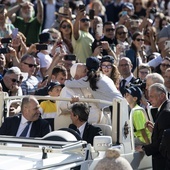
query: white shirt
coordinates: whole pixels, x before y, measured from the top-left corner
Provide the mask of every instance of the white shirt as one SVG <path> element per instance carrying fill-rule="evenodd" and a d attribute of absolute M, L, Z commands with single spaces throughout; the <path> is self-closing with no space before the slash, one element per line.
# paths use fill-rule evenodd
<path fill-rule="evenodd" d="M 78 128 L 78 130 L 80 131 L 80 135 L 82 139 L 84 131 L 86 123 L 85 121 L 85 123 Z"/>
<path fill-rule="evenodd" d="M 17 132 L 16 137 L 19 137 L 27 125 L 28 120 L 22 115 L 21 117 L 21 121 Z M 26 137 L 30 137 L 30 132 L 32 125 L 32 121 L 29 127 L 28 133 L 27 133 Z"/>

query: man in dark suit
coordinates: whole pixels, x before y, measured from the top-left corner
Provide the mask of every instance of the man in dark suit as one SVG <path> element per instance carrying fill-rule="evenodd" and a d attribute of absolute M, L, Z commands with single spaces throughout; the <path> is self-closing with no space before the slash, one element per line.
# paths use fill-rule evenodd
<path fill-rule="evenodd" d="M 93 145 L 93 139 L 95 136 L 99 136 L 102 135 L 102 130 L 98 127 L 96 127 L 92 125 L 87 122 L 90 110 L 87 104 L 83 103 L 76 103 L 72 105 L 71 117 L 70 115 L 73 124 L 72 124 L 68 127 L 71 128 L 78 132 L 83 140 L 87 141 L 87 143 L 89 143 Z"/>
<path fill-rule="evenodd" d="M 2 125 L 0 129 L 0 135 L 5 135 L 14 136 L 21 137 L 19 136 L 26 137 L 42 137 L 48 133 L 50 132 L 50 127 L 47 121 L 40 118 L 39 104 L 36 98 L 32 96 L 27 97 L 23 98 L 21 106 L 21 114 L 11 117 L 7 117 Z"/>
<path fill-rule="evenodd" d="M 133 83 L 136 79 L 131 71 L 132 70 L 132 66 L 133 66 L 130 59 L 126 57 L 123 57 L 119 60 L 118 69 L 122 77 L 122 80 L 120 82 L 119 88 L 122 95 L 123 96 L 124 96 L 126 87 L 127 86 L 131 83 Z"/>
<path fill-rule="evenodd" d="M 146 123 L 146 127 L 147 127 L 152 131 L 151 144 L 150 144 L 140 147 L 135 148 L 139 151 L 145 151 L 146 155 L 148 156 L 152 155 L 152 160 L 153 170 L 164 170 L 165 168 L 166 161 L 166 157 L 165 157 L 160 153 L 159 149 L 162 137 L 164 130 L 170 128 L 170 102 L 167 97 L 167 93 L 166 89 L 164 85 L 160 83 L 155 83 L 149 87 L 149 100 L 151 103 L 153 107 L 157 107 L 158 109 L 158 111 L 155 123 L 154 125 L 151 121 L 150 123 L 150 121 Z"/>

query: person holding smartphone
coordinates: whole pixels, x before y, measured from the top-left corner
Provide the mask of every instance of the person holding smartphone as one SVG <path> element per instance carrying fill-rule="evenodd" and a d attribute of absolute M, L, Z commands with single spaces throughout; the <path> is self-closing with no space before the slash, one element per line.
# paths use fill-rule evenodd
<path fill-rule="evenodd" d="M 93 36 L 89 33 L 90 21 L 89 17 L 90 16 L 86 15 L 85 6 L 83 6 L 81 5 L 77 11 L 77 15 L 73 26 L 73 39 L 72 41 L 74 52 L 73 52 L 77 57 L 79 61 L 85 63 L 87 58 L 92 55 L 92 51 L 91 47 L 94 40 Z"/>
<path fill-rule="evenodd" d="M 23 95 L 33 95 L 37 89 L 38 90 L 40 88 L 45 87 L 47 84 L 48 78 L 41 82 L 39 82 L 39 80 L 34 75 L 37 66 L 36 59 L 34 56 L 27 54 L 26 54 L 22 56 L 20 66 L 22 72 L 25 73 L 25 74 L 22 74 L 25 75 L 27 73 L 28 73 L 28 75 L 24 77 L 24 79 L 22 83 L 21 84 L 22 91 Z"/>

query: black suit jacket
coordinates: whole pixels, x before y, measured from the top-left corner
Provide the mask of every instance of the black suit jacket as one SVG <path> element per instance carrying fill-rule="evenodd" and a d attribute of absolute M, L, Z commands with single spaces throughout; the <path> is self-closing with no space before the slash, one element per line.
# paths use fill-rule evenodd
<path fill-rule="evenodd" d="M 20 123 L 21 119 L 21 114 L 11 117 L 7 117 L 2 125 L 0 129 L 0 135 L 15 136 L 16 136 Z M 33 122 L 30 133 L 30 137 L 42 137 L 48 133 L 50 132 L 49 123 L 47 121 L 40 118 L 38 120 Z"/>
<path fill-rule="evenodd" d="M 157 116 L 154 127 L 151 139 L 152 140 L 151 144 L 147 145 L 144 146 L 145 152 L 147 156 L 153 155 L 152 156 L 152 158 L 155 160 L 159 160 L 154 162 L 161 164 L 163 170 L 165 165 L 165 159 L 159 151 L 160 143 L 161 143 L 162 135 L 165 129 L 169 129 L 170 127 L 170 100 L 166 100 L 161 107 L 159 113 L 158 111 Z M 162 164 L 161 162 L 160 160 L 162 160 Z"/>
<path fill-rule="evenodd" d="M 160 146 L 160 148 L 159 148 L 161 153 L 165 158 L 166 156 L 166 166 L 165 170 L 169 170 L 170 168 L 170 144 L 169 146 L 170 142 L 170 129 L 166 129 L 168 130 L 165 130 L 163 134 L 162 139 Z"/>
<path fill-rule="evenodd" d="M 82 139 L 86 141 L 92 145 L 93 145 L 93 139 L 95 136 L 99 136 L 103 135 L 102 130 L 98 127 L 96 127 L 88 123 L 86 123 L 85 128 L 84 130 Z M 72 124 L 68 127 L 74 129 L 75 130 L 78 128 L 74 125 Z"/>

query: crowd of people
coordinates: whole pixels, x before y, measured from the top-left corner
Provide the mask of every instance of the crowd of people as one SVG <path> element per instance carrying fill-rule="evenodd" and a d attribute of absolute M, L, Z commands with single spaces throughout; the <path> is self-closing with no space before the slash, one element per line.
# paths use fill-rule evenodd
<path fill-rule="evenodd" d="M 152 120 L 148 123 L 142 111 L 136 111 L 133 116 L 133 121 L 136 149 L 140 151 L 145 151 L 147 155 L 152 155 L 153 165 L 154 170 L 169 166 L 168 161 L 159 150 L 159 148 L 164 130 L 170 128 L 169 114 L 170 80 L 170 2 L 167 0 L 61 0 L 57 1 L 53 0 L 0 0 L 0 90 L 8 93 L 9 96 L 14 96 L 31 95 L 24 98 L 21 105 L 17 104 L 11 104 L 9 112 L 10 117 L 6 118 L 0 130 L 0 134 L 19 136 L 23 136 L 23 131 L 27 130 L 25 137 L 41 137 L 52 130 L 69 127 L 77 131 L 83 139 L 93 144 L 93 137 L 96 135 L 102 135 L 101 129 L 90 124 L 97 123 L 107 123 L 102 111 L 108 104 L 89 103 L 88 104 L 79 103 L 79 98 L 91 98 L 112 101 L 115 99 L 126 99 L 130 109 L 141 107 L 152 114 Z M 37 101 L 33 95 L 38 95 L 56 97 L 67 97 L 72 98 L 72 102 L 50 100 L 46 101 Z M 89 129 L 94 133 L 88 136 Z M 43 131 L 36 127 L 42 126 Z M 4 111 L 4 118 L 8 115 Z M 154 110 L 150 108 L 159 108 Z"/>

